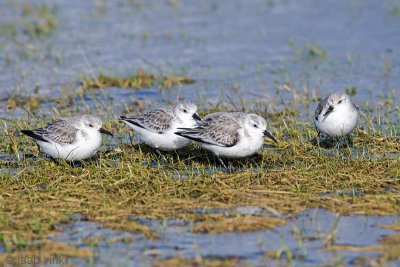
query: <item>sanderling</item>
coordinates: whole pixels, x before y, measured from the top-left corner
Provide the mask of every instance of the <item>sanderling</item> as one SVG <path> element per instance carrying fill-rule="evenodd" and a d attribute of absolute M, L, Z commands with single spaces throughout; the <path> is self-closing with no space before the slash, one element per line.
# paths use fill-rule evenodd
<path fill-rule="evenodd" d="M 161 156 L 160 150 L 165 151 L 169 151 L 179 149 L 191 143 L 191 140 L 178 136 L 174 134 L 178 128 L 187 128 L 194 127 L 197 123 L 197 121 L 201 121 L 200 117 L 197 114 L 197 106 L 195 103 L 188 101 L 181 101 L 176 104 L 160 107 L 147 113 L 137 116 L 128 117 L 122 116 L 119 118 L 126 123 L 130 127 L 139 135 L 141 140 L 148 145 L 155 148 L 156 152 Z"/>
<path fill-rule="evenodd" d="M 22 133 L 34 139 L 43 152 L 55 159 L 63 159 L 68 161 L 83 160 L 94 156 L 100 147 L 102 140 L 101 133 L 113 136 L 111 133 L 102 128 L 102 122 L 98 117 L 91 115 L 80 115 L 82 116 L 67 117 L 63 117 L 55 122 L 50 124 L 45 127 L 32 130 L 21 130 Z"/>
<path fill-rule="evenodd" d="M 220 112 L 207 115 L 196 127 L 189 129 L 183 129 L 175 133 L 178 135 L 195 141 L 203 148 L 212 151 L 216 156 L 224 168 L 227 169 L 220 156 L 230 158 L 239 158 L 249 156 L 261 149 L 264 143 L 264 137 L 266 136 L 270 138 L 276 143 L 277 141 L 268 129 L 266 120 L 260 116 L 255 114 L 248 114 L 237 112 L 233 112 L 229 113 L 225 112 Z"/>
<path fill-rule="evenodd" d="M 339 91 L 331 94 L 320 102 L 315 112 L 314 122 L 318 130 L 318 137 L 321 132 L 329 137 L 336 138 L 350 134 L 355 127 L 357 123 L 358 119 L 358 114 L 357 110 L 355 106 L 351 101 L 349 96 L 345 93 L 341 91 Z"/>

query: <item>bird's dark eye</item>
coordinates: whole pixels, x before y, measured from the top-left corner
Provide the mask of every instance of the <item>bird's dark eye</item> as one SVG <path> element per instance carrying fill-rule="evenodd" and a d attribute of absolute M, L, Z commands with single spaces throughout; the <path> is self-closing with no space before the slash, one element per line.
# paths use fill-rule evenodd
<path fill-rule="evenodd" d="M 89 124 L 89 127 L 93 127 L 93 125 L 91 124 Z"/>
<path fill-rule="evenodd" d="M 342 102 L 342 100 L 340 100 L 339 99 L 338 104 L 341 104 Z"/>
<path fill-rule="evenodd" d="M 185 113 L 187 113 L 187 110 L 185 109 L 182 111 Z"/>
<path fill-rule="evenodd" d="M 258 128 L 258 126 L 256 124 L 252 125 L 256 128 Z"/>

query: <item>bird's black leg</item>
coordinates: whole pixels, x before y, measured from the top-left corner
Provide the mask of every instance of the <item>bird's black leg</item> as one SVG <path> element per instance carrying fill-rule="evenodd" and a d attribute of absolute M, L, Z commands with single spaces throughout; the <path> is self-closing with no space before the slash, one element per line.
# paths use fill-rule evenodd
<path fill-rule="evenodd" d="M 158 148 L 155 148 L 155 150 L 157 154 L 159 157 L 159 164 L 162 165 L 164 164 L 164 160 L 166 159 L 165 157 Z"/>
<path fill-rule="evenodd" d="M 317 145 L 320 146 L 319 143 L 320 136 L 321 132 L 319 130 L 316 138 L 317 140 Z"/>
<path fill-rule="evenodd" d="M 229 172 L 231 173 L 235 172 L 235 169 L 233 165 L 232 161 L 229 161 L 228 166 L 229 164 Z"/>
<path fill-rule="evenodd" d="M 155 150 L 159 157 L 162 158 L 163 155 L 162 154 L 158 148 L 155 148 Z"/>
<path fill-rule="evenodd" d="M 225 164 L 219 156 L 220 155 L 216 155 L 216 156 L 220 163 L 224 168 L 226 171 L 228 169 Z"/>
<path fill-rule="evenodd" d="M 50 157 L 51 161 L 52 161 L 57 165 L 59 165 L 59 162 L 55 159 L 52 157 Z"/>

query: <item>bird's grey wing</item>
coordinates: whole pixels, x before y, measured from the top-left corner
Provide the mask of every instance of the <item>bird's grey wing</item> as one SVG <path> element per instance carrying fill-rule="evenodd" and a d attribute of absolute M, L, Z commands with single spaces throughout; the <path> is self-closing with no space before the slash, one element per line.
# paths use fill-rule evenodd
<path fill-rule="evenodd" d="M 124 120 L 128 122 L 133 124 L 151 131 L 159 133 L 163 133 L 164 131 L 170 127 L 172 121 L 173 121 L 174 117 L 171 113 L 164 109 L 157 109 L 152 111 L 151 111 L 142 115 L 134 117 L 127 117 L 122 120 Z"/>
<path fill-rule="evenodd" d="M 78 129 L 71 125 L 69 121 L 67 120 L 59 120 L 55 122 L 51 124 L 50 124 L 43 128 L 39 128 L 34 130 L 34 133 L 52 141 L 57 143 L 72 144 L 75 138 Z"/>
<path fill-rule="evenodd" d="M 200 142 L 211 144 L 219 146 L 230 147 L 235 145 L 239 140 L 239 136 L 238 131 L 240 127 L 238 123 L 231 118 L 224 116 L 210 116 L 209 118 L 204 120 L 200 125 L 194 128 L 183 131 L 180 131 L 175 134 Z"/>
<path fill-rule="evenodd" d="M 324 99 L 319 103 L 315 112 L 315 120 L 318 120 L 318 118 L 322 111 L 324 107 L 327 104 L 328 100 L 329 97 L 327 97 Z"/>

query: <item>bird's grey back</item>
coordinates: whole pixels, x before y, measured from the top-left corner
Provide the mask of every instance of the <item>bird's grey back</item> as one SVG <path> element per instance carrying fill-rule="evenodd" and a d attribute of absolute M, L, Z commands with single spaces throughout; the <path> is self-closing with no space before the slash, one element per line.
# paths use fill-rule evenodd
<path fill-rule="evenodd" d="M 169 105 L 167 106 L 160 107 L 146 113 L 136 116 L 131 116 L 124 119 L 129 122 L 130 121 L 134 122 L 149 130 L 158 132 L 162 132 L 170 127 L 171 122 L 175 119 L 174 112 L 174 105 Z"/>
<path fill-rule="evenodd" d="M 45 139 L 49 139 L 54 142 L 59 143 L 68 144 L 72 144 L 75 138 L 76 133 L 78 130 L 77 128 L 73 126 L 73 125 L 69 119 L 64 117 L 57 121 L 46 126 L 46 127 L 33 130 L 34 133 L 45 138 Z"/>
<path fill-rule="evenodd" d="M 217 113 L 212 113 L 205 116 L 203 120 L 206 120 L 218 118 L 218 120 L 232 120 L 236 122 L 236 123 L 240 122 L 240 123 L 244 121 L 248 115 L 249 114 L 247 114 L 240 112 L 215 112 Z"/>
<path fill-rule="evenodd" d="M 239 122 L 244 119 L 243 113 L 236 112 L 234 113 L 219 112 L 207 115 L 199 125 L 193 129 L 187 131 L 192 135 L 198 138 L 202 139 L 206 142 L 228 147 L 234 145 L 238 142 L 239 138 L 238 130 L 242 127 Z"/>
<path fill-rule="evenodd" d="M 137 116 L 131 116 L 124 118 L 124 120 L 133 122 L 140 125 L 144 128 L 153 131 L 161 133 L 170 127 L 172 122 L 180 119 L 176 115 L 176 107 L 179 105 L 189 108 L 194 106 L 197 107 L 193 102 L 189 101 L 181 101 L 174 105 L 170 105 L 162 106 L 150 111 Z"/>

